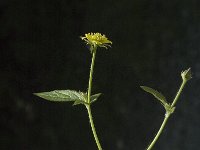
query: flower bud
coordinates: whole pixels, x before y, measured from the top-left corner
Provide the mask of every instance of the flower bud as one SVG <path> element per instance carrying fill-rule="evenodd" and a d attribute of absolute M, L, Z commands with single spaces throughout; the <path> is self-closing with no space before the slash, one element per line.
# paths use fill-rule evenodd
<path fill-rule="evenodd" d="M 182 72 L 181 73 L 181 74 L 183 81 L 187 81 L 191 79 L 192 77 L 191 68 L 190 68 Z"/>

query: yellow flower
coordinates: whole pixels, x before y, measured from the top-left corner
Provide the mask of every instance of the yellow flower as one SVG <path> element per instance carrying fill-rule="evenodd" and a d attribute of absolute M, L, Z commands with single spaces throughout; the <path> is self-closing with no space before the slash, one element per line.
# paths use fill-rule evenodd
<path fill-rule="evenodd" d="M 98 47 L 103 47 L 107 49 L 107 47 L 110 47 L 110 43 L 111 44 L 113 43 L 109 40 L 108 40 L 106 36 L 101 34 L 102 33 L 87 33 L 89 34 L 85 34 L 85 37 L 81 37 L 81 39 L 85 41 L 85 42 L 93 47 L 100 46 Z"/>

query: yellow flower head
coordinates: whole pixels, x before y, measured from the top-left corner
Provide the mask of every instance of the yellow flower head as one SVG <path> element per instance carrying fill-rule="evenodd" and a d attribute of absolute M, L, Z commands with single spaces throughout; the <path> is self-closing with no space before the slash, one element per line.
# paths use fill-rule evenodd
<path fill-rule="evenodd" d="M 103 47 L 107 49 L 107 47 L 110 47 L 110 43 L 111 44 L 113 43 L 109 40 L 108 40 L 106 36 L 101 34 L 102 33 L 87 33 L 89 34 L 85 34 L 85 37 L 81 37 L 81 39 L 85 41 L 85 42 L 93 47 L 100 46 L 98 47 Z"/>

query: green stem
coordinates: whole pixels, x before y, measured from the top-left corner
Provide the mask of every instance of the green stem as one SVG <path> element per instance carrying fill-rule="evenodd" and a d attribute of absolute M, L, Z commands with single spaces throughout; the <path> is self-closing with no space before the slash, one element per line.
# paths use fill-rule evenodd
<path fill-rule="evenodd" d="M 165 115 L 165 117 L 161 126 L 155 137 L 147 149 L 147 150 L 151 150 L 158 139 L 164 128 L 166 124 L 169 117 L 169 115 Z"/>
<path fill-rule="evenodd" d="M 92 60 L 90 69 L 90 73 L 88 87 L 88 100 L 87 98 L 88 102 L 89 103 L 90 103 L 91 91 L 92 87 L 92 83 L 93 75 L 94 65 L 96 54 L 96 47 L 94 47 L 94 50 L 92 52 Z"/>
<path fill-rule="evenodd" d="M 178 99 L 179 98 L 182 91 L 187 81 L 185 80 L 183 80 L 181 85 L 174 99 L 172 105 L 171 103 L 171 107 L 174 107 Z"/>
<path fill-rule="evenodd" d="M 89 117 L 90 123 L 92 130 L 96 143 L 99 150 L 102 150 L 102 148 L 97 135 L 94 124 L 92 115 L 91 110 L 91 108 L 89 104 L 87 107 Z"/>
<path fill-rule="evenodd" d="M 151 143 L 148 147 L 147 150 L 151 150 L 157 141 L 163 130 L 168 120 L 168 119 L 172 113 L 172 112 L 166 110 L 165 118 L 164 119 L 159 130 Z M 183 80 L 181 85 L 174 99 L 172 105 L 171 103 L 170 107 L 172 110 L 175 106 L 175 105 L 177 102 L 184 87 L 187 81 L 185 80 Z"/>
<path fill-rule="evenodd" d="M 102 148 L 97 135 L 95 127 L 93 120 L 92 114 L 91 112 L 91 108 L 90 104 L 91 100 L 91 95 L 92 83 L 93 75 L 94 65 L 96 53 L 96 47 L 97 49 L 96 45 L 93 49 L 92 54 L 92 60 L 91 64 L 90 73 L 88 87 L 88 100 L 87 98 L 88 105 L 86 105 L 86 106 L 88 113 L 90 123 L 94 137 L 96 143 L 99 150 L 102 150 Z"/>

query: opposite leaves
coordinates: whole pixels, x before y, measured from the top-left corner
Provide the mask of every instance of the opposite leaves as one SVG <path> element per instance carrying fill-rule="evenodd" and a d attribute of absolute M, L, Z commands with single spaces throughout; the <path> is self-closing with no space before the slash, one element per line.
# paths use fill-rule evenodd
<path fill-rule="evenodd" d="M 163 95 L 163 94 L 149 87 L 145 86 L 140 86 L 143 90 L 153 95 L 154 97 L 160 101 L 163 106 L 164 106 L 168 105 L 166 99 Z"/>

